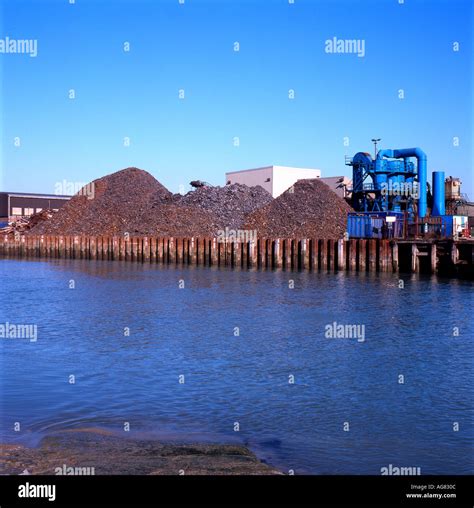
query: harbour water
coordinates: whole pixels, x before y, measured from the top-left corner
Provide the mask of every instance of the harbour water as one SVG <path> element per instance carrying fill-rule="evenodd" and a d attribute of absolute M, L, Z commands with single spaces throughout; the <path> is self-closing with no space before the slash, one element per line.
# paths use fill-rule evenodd
<path fill-rule="evenodd" d="M 318 474 L 380 474 L 383 467 L 419 467 L 422 474 L 472 474 L 474 467 L 473 395 L 474 325 L 472 318 L 472 282 L 460 280 L 397 274 L 323 273 L 241 270 L 227 268 L 181 267 L 120 262 L 71 260 L 0 260 L 2 300 L 0 323 L 37 325 L 37 338 L 0 338 L 0 441 L 36 445 L 41 437 L 57 430 L 90 427 L 111 429 L 130 437 L 143 435 L 174 441 L 236 442 L 248 445 L 259 457 L 288 472 Z M 327 336 L 340 325 L 351 325 L 343 337 Z M 346 333 L 351 329 L 359 332 L 351 337 Z"/>

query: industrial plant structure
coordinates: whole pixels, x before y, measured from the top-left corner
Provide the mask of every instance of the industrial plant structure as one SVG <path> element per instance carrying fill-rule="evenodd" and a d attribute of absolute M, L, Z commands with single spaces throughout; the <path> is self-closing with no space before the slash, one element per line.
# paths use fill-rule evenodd
<path fill-rule="evenodd" d="M 412 148 L 379 150 L 374 159 L 368 152 L 359 152 L 350 158 L 346 158 L 346 165 L 352 166 L 351 204 L 355 211 L 349 214 L 347 232 L 349 237 L 370 238 L 393 238 L 427 236 L 440 237 L 469 236 L 468 216 L 456 215 L 457 211 L 453 206 L 450 214 L 446 214 L 445 175 L 443 171 L 433 171 L 432 176 L 432 186 L 427 183 L 427 156 L 421 148 Z"/>
<path fill-rule="evenodd" d="M 450 176 L 446 179 L 444 171 L 432 171 L 432 182 L 428 184 L 428 157 L 420 147 L 376 150 L 374 156 L 367 152 L 358 152 L 352 157 L 346 157 L 346 165 L 352 167 L 352 180 L 345 176 L 321 177 L 321 169 L 303 168 L 274 165 L 226 173 L 226 184 L 242 184 L 251 187 L 259 185 L 276 198 L 293 186 L 298 180 L 319 179 L 351 205 L 354 211 L 349 213 L 347 219 L 347 238 L 453 238 L 470 237 L 474 224 L 474 205 L 461 190 L 461 179 Z M 0 192 L 0 226 L 34 214 L 46 208 L 56 210 L 69 200 L 72 196 L 5 192 Z M 210 185 L 200 181 L 193 181 L 192 186 L 197 187 Z"/>

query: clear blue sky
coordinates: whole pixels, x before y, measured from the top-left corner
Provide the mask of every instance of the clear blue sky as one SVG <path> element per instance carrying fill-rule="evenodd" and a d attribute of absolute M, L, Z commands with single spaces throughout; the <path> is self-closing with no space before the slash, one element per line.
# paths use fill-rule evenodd
<path fill-rule="evenodd" d="M 373 149 L 370 138 L 381 137 L 383 148 L 421 147 L 428 155 L 429 170 L 442 170 L 462 178 L 464 190 L 473 198 L 473 53 L 473 0 L 405 0 L 401 6 L 398 0 L 296 0 L 293 6 L 286 0 L 186 0 L 183 6 L 176 0 L 77 0 L 74 6 L 67 0 L 1 0 L 1 38 L 38 39 L 38 56 L 0 54 L 1 74 L 2 190 L 41 192 L 53 192 L 57 181 L 85 182 L 131 165 L 146 169 L 174 192 L 194 178 L 224 185 L 224 172 L 273 164 L 320 168 L 325 176 L 351 174 L 343 156 Z M 365 39 L 365 56 L 325 53 L 326 39 Z M 123 137 L 130 137 L 131 147 L 123 147 Z M 123 42 L 130 41 L 130 52 L 123 52 Z M 288 89 L 295 89 L 295 100 L 288 99 Z M 69 89 L 75 89 L 76 99 L 68 99 Z M 178 99 L 179 89 L 185 89 L 185 100 Z M 240 138 L 240 147 L 233 147 L 233 137 Z M 398 89 L 404 89 L 405 99 L 398 99 Z M 21 147 L 14 147 L 14 137 L 20 137 Z M 455 40 L 461 44 L 458 52 L 452 51 Z M 343 146 L 344 136 L 349 136 L 350 147 Z M 233 51 L 235 41 L 240 42 L 240 52 Z M 453 146 L 453 137 L 459 137 L 460 146 Z"/>

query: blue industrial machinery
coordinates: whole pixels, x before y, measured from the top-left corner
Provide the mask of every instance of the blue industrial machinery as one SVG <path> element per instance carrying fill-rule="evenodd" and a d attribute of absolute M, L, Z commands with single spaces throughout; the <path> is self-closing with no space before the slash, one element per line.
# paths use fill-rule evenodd
<path fill-rule="evenodd" d="M 467 229 L 467 218 L 463 216 L 446 215 L 445 206 L 445 176 L 443 171 L 433 171 L 432 176 L 432 194 L 431 213 L 428 217 L 427 156 L 420 148 L 378 150 L 374 158 L 367 152 L 357 152 L 353 158 L 346 158 L 346 164 L 353 167 L 352 190 L 352 205 L 355 211 L 348 214 L 347 231 L 348 237 L 369 238 L 391 238 L 427 236 L 438 237 L 452 237 Z M 416 165 L 411 159 L 416 158 Z M 373 139 L 374 143 L 381 140 Z"/>
<path fill-rule="evenodd" d="M 361 212 L 397 212 L 406 211 L 410 215 L 414 214 L 416 209 L 420 218 L 425 217 L 427 210 L 427 156 L 420 148 L 410 148 L 406 149 L 390 149 L 380 150 L 373 160 L 369 153 L 359 152 L 345 163 L 353 167 L 352 205 L 355 210 Z M 410 159 L 414 157 L 418 160 L 416 166 Z"/>
<path fill-rule="evenodd" d="M 352 205 L 355 212 L 348 215 L 347 233 L 353 237 L 378 238 L 395 238 L 403 236 L 406 225 L 425 217 L 427 212 L 427 156 L 420 148 L 409 148 L 407 149 L 387 149 L 378 151 L 373 159 L 369 153 L 359 152 L 352 158 L 346 160 L 346 164 L 352 166 L 353 170 L 352 187 Z M 416 165 L 411 159 L 416 158 Z M 440 183 L 436 180 L 438 189 Z"/>

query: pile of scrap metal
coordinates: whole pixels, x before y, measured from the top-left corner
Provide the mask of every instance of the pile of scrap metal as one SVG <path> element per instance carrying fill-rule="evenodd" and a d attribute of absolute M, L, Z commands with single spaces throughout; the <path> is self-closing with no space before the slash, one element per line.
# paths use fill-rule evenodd
<path fill-rule="evenodd" d="M 195 188 L 206 187 L 212 187 L 212 185 L 207 182 L 206 182 L 199 180 L 195 180 L 190 182 L 190 185 Z"/>
<path fill-rule="evenodd" d="M 48 220 L 53 216 L 56 212 L 50 209 L 44 209 L 30 216 L 20 217 L 11 222 L 5 227 L 0 229 L 0 234 L 22 234 L 32 228 L 38 224 Z"/>

